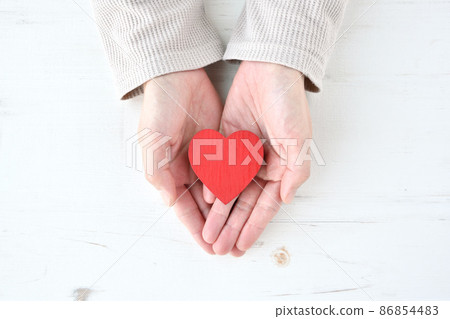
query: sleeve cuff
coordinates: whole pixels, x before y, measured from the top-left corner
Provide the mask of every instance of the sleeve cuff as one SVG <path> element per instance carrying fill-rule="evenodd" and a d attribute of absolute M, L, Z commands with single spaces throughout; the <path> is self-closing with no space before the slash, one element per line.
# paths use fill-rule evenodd
<path fill-rule="evenodd" d="M 298 70 L 305 75 L 305 87 L 308 91 L 317 92 L 322 88 L 322 82 L 330 52 L 336 38 L 337 32 L 343 17 L 346 0 L 329 0 L 325 1 L 309 0 L 246 0 L 246 5 L 238 21 L 237 26 L 224 54 L 224 60 L 243 60 L 276 63 Z"/>
<path fill-rule="evenodd" d="M 93 7 L 102 40 L 111 66 L 121 99 L 128 99 L 143 93 L 142 85 L 153 78 L 169 73 L 197 69 L 222 59 L 224 49 L 219 36 L 207 17 L 204 9 L 203 0 L 163 0 L 141 1 L 119 0 L 115 1 L 107 0 L 93 0 Z"/>
<path fill-rule="evenodd" d="M 126 70 L 116 77 L 119 98 L 123 100 L 129 99 L 137 96 L 143 93 L 143 84 L 152 79 L 165 74 L 176 72 L 199 69 L 222 59 L 224 50 L 222 44 L 218 42 L 214 42 L 204 46 L 179 52 L 169 52 L 165 55 L 160 57 L 152 57 L 152 59 L 135 65 Z"/>
<path fill-rule="evenodd" d="M 239 43 L 233 42 L 228 45 L 223 59 L 229 61 L 237 60 L 246 61 L 268 62 L 283 65 L 300 71 L 305 77 L 305 87 L 308 91 L 315 92 L 319 92 L 322 85 L 322 79 L 325 72 L 323 63 L 321 63 L 312 56 L 307 53 L 296 48 L 286 47 L 275 45 L 259 43 L 253 43 L 249 42 L 243 43 Z"/>

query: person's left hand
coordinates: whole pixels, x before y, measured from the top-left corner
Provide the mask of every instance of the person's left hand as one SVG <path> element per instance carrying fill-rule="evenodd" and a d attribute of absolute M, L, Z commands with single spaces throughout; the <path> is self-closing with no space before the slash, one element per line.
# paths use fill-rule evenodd
<path fill-rule="evenodd" d="M 206 242 L 212 244 L 216 254 L 230 253 L 235 256 L 241 256 L 251 247 L 280 208 L 282 202 L 288 203 L 292 201 L 298 187 L 308 179 L 310 171 L 310 161 L 300 162 L 296 161 L 302 153 L 304 140 L 312 138 L 311 121 L 304 86 L 304 79 L 300 72 L 277 64 L 243 61 L 237 73 L 227 98 L 221 122 L 225 137 L 238 130 L 248 130 L 265 139 L 278 139 L 279 145 L 271 145 L 269 140 L 264 144 L 265 158 L 267 165 L 263 165 L 257 176 L 235 200 L 225 205 L 205 189 L 205 201 L 213 204 L 203 229 L 203 237 Z M 293 141 L 297 144 L 292 146 Z"/>

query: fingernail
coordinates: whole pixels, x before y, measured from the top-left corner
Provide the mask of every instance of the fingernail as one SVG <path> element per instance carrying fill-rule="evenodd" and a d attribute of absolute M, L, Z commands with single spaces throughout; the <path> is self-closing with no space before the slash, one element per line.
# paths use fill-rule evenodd
<path fill-rule="evenodd" d="M 248 249 L 247 247 L 243 245 L 242 241 L 238 241 L 236 244 L 236 248 L 240 251 L 244 251 L 244 252 Z"/>
<path fill-rule="evenodd" d="M 204 229 L 202 233 L 202 234 L 204 241 L 208 243 L 208 244 L 212 244 L 214 243 L 214 239 L 211 232 L 210 233 L 209 229 Z"/>
<path fill-rule="evenodd" d="M 295 192 L 291 192 L 287 194 L 284 201 L 287 205 L 288 204 L 292 202 L 294 198 L 295 194 Z"/>
<path fill-rule="evenodd" d="M 160 192 L 161 196 L 164 202 L 167 206 L 171 206 L 171 197 L 169 193 L 164 190 L 163 190 L 161 191 Z"/>

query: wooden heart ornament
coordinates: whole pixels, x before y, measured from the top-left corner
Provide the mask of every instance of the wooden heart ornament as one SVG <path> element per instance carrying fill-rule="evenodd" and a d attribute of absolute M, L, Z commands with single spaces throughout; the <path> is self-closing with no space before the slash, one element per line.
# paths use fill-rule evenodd
<path fill-rule="evenodd" d="M 217 198 L 226 204 L 239 195 L 257 174 L 263 162 L 264 151 L 262 143 L 258 136 L 251 132 L 247 131 L 239 131 L 235 132 L 226 138 L 218 132 L 210 129 L 199 131 L 192 139 L 189 146 L 189 159 L 192 168 L 198 177 Z"/>

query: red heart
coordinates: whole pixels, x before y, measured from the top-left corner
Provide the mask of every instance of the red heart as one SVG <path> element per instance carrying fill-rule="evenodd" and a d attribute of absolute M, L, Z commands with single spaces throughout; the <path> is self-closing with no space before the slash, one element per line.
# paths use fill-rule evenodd
<path fill-rule="evenodd" d="M 189 149 L 189 159 L 193 170 L 199 178 L 215 196 L 225 204 L 229 203 L 233 199 L 240 194 L 256 175 L 259 170 L 263 160 L 264 152 L 261 141 L 254 133 L 247 131 L 239 131 L 235 132 L 226 138 L 218 132 L 210 129 L 206 129 L 197 133 L 190 142 Z"/>

